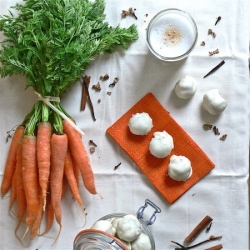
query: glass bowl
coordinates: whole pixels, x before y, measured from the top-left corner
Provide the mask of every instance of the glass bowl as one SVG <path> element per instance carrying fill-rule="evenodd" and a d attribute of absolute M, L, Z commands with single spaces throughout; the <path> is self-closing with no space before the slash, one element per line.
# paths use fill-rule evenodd
<path fill-rule="evenodd" d="M 193 49 L 196 43 L 198 35 L 198 31 L 197 26 L 194 20 L 187 12 L 177 9 L 169 9 L 163 10 L 154 16 L 149 23 L 146 36 L 148 46 L 153 55 L 163 61 L 169 62 L 173 62 L 181 60 L 187 57 Z"/>

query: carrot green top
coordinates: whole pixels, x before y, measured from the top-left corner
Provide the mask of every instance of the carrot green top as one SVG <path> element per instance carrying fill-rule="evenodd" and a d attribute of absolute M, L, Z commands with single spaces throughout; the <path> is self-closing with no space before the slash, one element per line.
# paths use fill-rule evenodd
<path fill-rule="evenodd" d="M 99 0 L 92 1 L 86 0 L 52 0 L 48 1 L 34 0 L 25 0 L 23 4 L 17 4 L 12 7 L 17 13 L 15 16 L 10 10 L 8 15 L 0 16 L 0 31 L 3 31 L 6 38 L 2 43 L 2 48 L 0 51 L 0 75 L 3 77 L 15 74 L 21 74 L 25 75 L 27 79 L 27 83 L 26 87 L 32 86 L 34 90 L 43 96 L 52 96 L 61 97 L 65 89 L 80 79 L 82 74 L 89 64 L 97 55 L 103 51 L 111 52 L 115 49 L 116 45 L 121 45 L 124 49 L 128 48 L 129 43 L 137 39 L 138 35 L 135 24 L 128 28 L 112 27 L 105 21 L 105 0 Z M 44 106 L 38 105 L 25 121 L 26 122 L 34 117 L 36 117 L 32 123 L 37 124 L 37 120 L 50 120 L 50 114 Z M 52 127 L 56 130 L 62 128 L 61 124 L 55 123 L 59 120 L 54 117 L 52 122 L 57 125 Z M 27 131 L 32 134 L 35 130 L 31 125 Z M 61 109 L 60 104 L 57 108 Z"/>

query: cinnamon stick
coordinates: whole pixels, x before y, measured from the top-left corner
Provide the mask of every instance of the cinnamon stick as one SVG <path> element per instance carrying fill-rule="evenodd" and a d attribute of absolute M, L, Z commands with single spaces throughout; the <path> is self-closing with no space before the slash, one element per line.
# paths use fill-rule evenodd
<path fill-rule="evenodd" d="M 193 230 L 185 239 L 186 244 L 187 243 L 191 243 L 199 234 L 199 233 L 209 225 L 209 223 L 211 223 L 213 219 L 209 216 L 207 215 Z"/>
<path fill-rule="evenodd" d="M 218 244 L 218 245 L 208 248 L 204 249 L 207 250 L 219 250 L 223 248 L 222 244 Z"/>
<path fill-rule="evenodd" d="M 85 78 L 85 79 L 83 78 L 82 94 L 81 99 L 81 104 L 80 111 L 84 111 L 86 106 L 87 100 L 88 98 L 86 88 L 89 88 L 90 80 L 90 78 Z"/>
<path fill-rule="evenodd" d="M 88 87 L 89 89 L 90 80 L 90 76 L 84 76 L 83 79 L 83 89 L 84 89 L 82 93 L 83 97 L 82 95 L 81 110 L 84 110 L 85 108 L 86 102 L 88 99 L 89 103 L 90 109 L 91 110 L 91 114 L 93 118 L 94 121 L 96 121 L 94 109 L 93 104 L 90 97 L 89 91 Z"/>

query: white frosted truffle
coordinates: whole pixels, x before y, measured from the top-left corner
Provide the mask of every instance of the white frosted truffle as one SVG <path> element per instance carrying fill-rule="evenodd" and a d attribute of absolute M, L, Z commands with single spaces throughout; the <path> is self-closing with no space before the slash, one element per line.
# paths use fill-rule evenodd
<path fill-rule="evenodd" d="M 143 233 L 141 233 L 139 237 L 134 241 L 131 244 L 132 250 L 151 250 L 152 248 L 149 236 Z"/>
<path fill-rule="evenodd" d="M 155 132 L 154 135 L 149 144 L 149 149 L 151 154 L 158 158 L 164 158 L 169 155 L 174 147 L 173 139 L 172 136 L 165 131 L 161 131 L 163 132 Z"/>
<path fill-rule="evenodd" d="M 195 79 L 190 76 L 185 76 L 178 81 L 175 86 L 175 92 L 178 97 L 182 99 L 187 99 L 192 97 L 195 93 L 197 89 L 197 83 Z"/>
<path fill-rule="evenodd" d="M 95 222 L 91 228 L 94 229 L 102 231 L 108 233 L 112 235 L 115 235 L 112 233 L 114 233 L 112 225 L 110 221 L 108 220 L 100 220 L 96 222 Z"/>
<path fill-rule="evenodd" d="M 120 241 L 129 249 L 127 250 L 132 250 L 131 245 L 131 243 L 120 239 Z"/>
<path fill-rule="evenodd" d="M 112 226 L 113 234 L 114 236 L 117 232 L 117 226 L 118 222 L 123 218 L 113 218 L 111 222 Z"/>
<path fill-rule="evenodd" d="M 152 120 L 148 113 L 144 112 L 140 113 L 133 114 L 129 121 L 129 123 L 128 125 L 131 132 L 136 135 L 147 135 L 153 126 Z"/>
<path fill-rule="evenodd" d="M 142 231 L 142 227 L 138 219 L 133 215 L 126 215 L 118 222 L 117 227 L 117 234 L 119 238 L 119 239 L 130 242 L 135 240 L 140 235 Z"/>
<path fill-rule="evenodd" d="M 203 98 L 203 102 L 202 104 L 203 108 L 211 114 L 213 115 L 217 115 L 221 113 L 226 109 L 227 105 L 227 104 L 225 100 L 220 94 L 218 89 L 212 89 L 204 94 Z"/>
<path fill-rule="evenodd" d="M 190 160 L 184 156 L 171 155 L 170 162 L 168 166 L 168 175 L 173 179 L 177 181 L 185 181 L 191 177 L 192 173 L 192 168 Z"/>

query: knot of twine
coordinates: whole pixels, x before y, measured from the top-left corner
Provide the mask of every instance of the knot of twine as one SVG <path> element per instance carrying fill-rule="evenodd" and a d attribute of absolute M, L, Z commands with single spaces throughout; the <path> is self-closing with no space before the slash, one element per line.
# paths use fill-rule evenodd
<path fill-rule="evenodd" d="M 38 97 L 38 100 L 40 100 L 44 102 L 47 105 L 59 115 L 68 122 L 69 122 L 71 126 L 77 130 L 80 134 L 84 135 L 84 133 L 73 121 L 62 112 L 54 106 L 51 102 L 52 101 L 56 102 L 60 102 L 60 97 L 46 96 L 43 97 L 41 94 L 35 91 L 35 93 Z"/>

